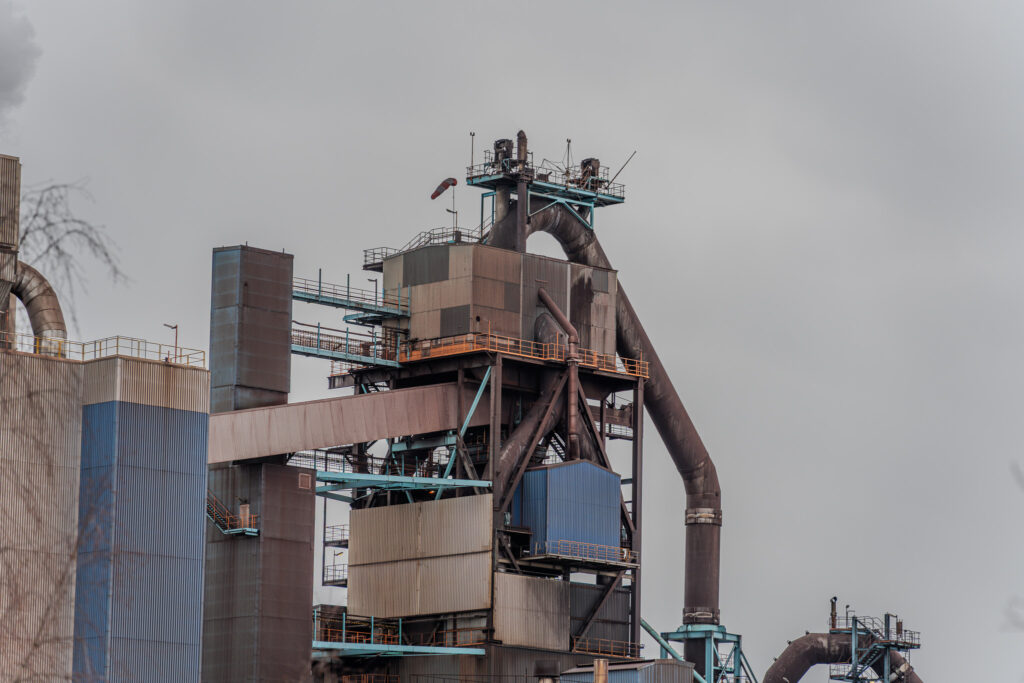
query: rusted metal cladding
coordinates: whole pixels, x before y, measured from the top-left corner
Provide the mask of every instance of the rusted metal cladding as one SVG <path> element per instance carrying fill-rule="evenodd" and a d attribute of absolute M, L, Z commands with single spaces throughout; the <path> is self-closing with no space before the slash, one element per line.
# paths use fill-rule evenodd
<path fill-rule="evenodd" d="M 48 357 L 0 352 L 0 547 L 7 549 L 3 556 L 2 576 L 3 588 L 0 592 L 0 680 L 69 680 L 72 674 L 74 629 L 74 567 L 78 534 L 78 501 L 81 449 L 81 364 Z"/>
<path fill-rule="evenodd" d="M 472 323 L 475 331 L 484 332 L 516 338 L 520 337 L 522 324 L 522 256 L 517 253 L 477 244 L 473 249 L 473 300 Z"/>
<path fill-rule="evenodd" d="M 458 414 L 458 386 L 452 383 L 380 392 L 211 415 L 209 463 L 216 463 L 257 458 L 299 451 L 458 428 L 463 417 Z M 488 419 L 486 411 L 478 410 L 470 421 L 471 426 L 486 424 Z M 464 387 L 463 405 L 469 405 L 474 398 L 475 388 Z"/>
<path fill-rule="evenodd" d="M 538 290 L 543 287 L 558 307 L 563 311 L 568 310 L 569 263 L 562 261 L 532 254 L 523 254 L 522 299 L 522 319 L 520 337 L 533 340 L 536 318 L 547 310 L 538 298 Z"/>
<path fill-rule="evenodd" d="M 236 514 L 241 501 L 248 503 L 252 513 L 258 515 L 259 537 L 225 536 L 211 524 L 207 524 L 206 582 L 203 621 L 203 681 L 275 680 L 300 681 L 310 679 L 310 645 L 313 635 L 310 614 L 313 586 L 314 499 L 311 470 L 267 463 L 215 467 L 210 469 L 210 490 Z"/>
<path fill-rule="evenodd" d="M 258 657 L 261 546 L 258 538 L 225 535 L 214 525 L 207 520 L 205 531 L 206 544 L 203 613 L 203 637 L 202 680 L 211 682 L 249 680 L 256 680 Z M 261 482 L 262 465 L 220 465 L 209 469 L 208 488 L 235 513 L 240 500 L 246 500 L 258 515 L 261 511 Z"/>
<path fill-rule="evenodd" d="M 455 612 L 490 608 L 491 597 L 492 496 L 487 494 L 429 502 L 353 510 L 350 517 L 349 575 L 348 602 L 350 613 L 388 617 Z M 450 581 L 452 576 L 460 576 L 460 581 Z M 381 538 L 389 539 L 388 543 L 380 543 Z"/>
<path fill-rule="evenodd" d="M 79 551 L 76 573 L 74 672 L 80 679 L 131 680 L 146 676 L 161 680 L 199 681 L 204 545 L 203 539 L 208 425 L 208 373 L 136 359 L 110 358 L 84 365 L 84 394 L 88 399 L 83 407 L 81 484 L 79 491 Z"/>
<path fill-rule="evenodd" d="M 505 644 L 557 650 L 569 649 L 570 601 L 568 582 L 555 579 L 537 578 L 505 573 L 494 573 L 494 618 L 495 638 Z"/>
<path fill-rule="evenodd" d="M 218 412 L 285 403 L 290 389 L 290 335 L 292 312 L 293 257 L 289 254 L 245 246 L 214 249 L 211 300 L 211 330 L 210 353 L 212 412 Z"/>
<path fill-rule="evenodd" d="M 19 223 L 21 180 L 21 167 L 19 158 L 0 154 L 0 251 L 7 250 L 17 251 L 19 242 Z"/>
<path fill-rule="evenodd" d="M 349 566 L 431 557 L 486 552 L 492 548 L 491 494 L 485 494 L 410 504 L 352 510 L 350 514 L 350 527 Z M 385 544 L 380 539 L 389 539 Z"/>
<path fill-rule="evenodd" d="M 612 271 L 578 264 L 571 264 L 570 306 L 569 313 L 570 320 L 576 326 L 579 333 L 581 346 L 601 353 L 614 354 L 616 350 L 615 309 L 616 273 Z"/>
<path fill-rule="evenodd" d="M 599 611 L 587 632 L 586 637 L 594 639 L 604 639 L 625 642 L 630 641 L 630 619 L 631 589 L 619 587 L 615 590 Z M 606 589 L 602 586 L 572 582 L 570 586 L 569 593 L 570 599 L 571 633 L 578 633 Z"/>

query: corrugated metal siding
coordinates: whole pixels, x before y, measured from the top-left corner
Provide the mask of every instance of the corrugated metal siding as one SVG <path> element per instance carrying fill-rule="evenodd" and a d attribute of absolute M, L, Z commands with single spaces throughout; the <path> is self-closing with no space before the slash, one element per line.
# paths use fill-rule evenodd
<path fill-rule="evenodd" d="M 17 157 L 0 155 L 0 248 L 5 247 L 17 249 L 19 241 L 19 220 L 21 167 Z"/>
<path fill-rule="evenodd" d="M 214 412 L 253 407 L 243 402 L 244 398 L 270 398 L 276 403 L 285 403 L 290 386 L 290 332 L 292 316 L 292 255 L 244 246 L 214 249 L 211 297 L 210 364 L 213 388 L 232 390 L 215 392 L 218 402 L 212 408 Z M 236 386 L 276 393 L 240 396 L 234 390 Z"/>
<path fill-rule="evenodd" d="M 394 617 L 488 609 L 491 603 L 491 552 L 434 557 L 423 559 L 349 566 L 348 608 L 352 614 Z"/>
<path fill-rule="evenodd" d="M 310 676 L 311 608 L 313 597 L 313 577 L 314 495 L 311 489 L 299 489 L 299 474 L 310 474 L 310 470 L 268 463 L 212 467 L 209 480 L 210 490 L 236 512 L 239 499 L 247 500 L 259 518 L 260 536 L 255 538 L 226 536 L 207 523 L 206 583 L 203 622 L 203 681 L 306 680 Z"/>
<path fill-rule="evenodd" d="M 210 373 L 205 369 L 180 367 L 152 360 L 118 357 L 112 357 L 84 363 L 84 379 L 83 404 L 88 405 L 114 401 L 134 403 L 192 412 L 209 413 Z"/>
<path fill-rule="evenodd" d="M 350 533 L 349 562 L 351 566 L 470 553 L 488 552 L 492 547 L 492 494 L 484 494 L 427 502 L 354 510 L 350 514 Z M 385 544 L 380 539 L 389 539 Z"/>
<path fill-rule="evenodd" d="M 83 407 L 83 471 L 79 499 L 79 521 L 84 552 L 77 572 L 84 584 L 95 580 L 100 585 L 79 591 L 76 600 L 76 628 L 96 649 L 76 648 L 75 673 L 84 677 L 101 666 L 106 680 L 133 680 L 142 676 L 162 680 L 199 680 L 201 645 L 207 436 L 209 414 L 119 401 L 109 401 Z M 129 367 L 125 373 L 98 372 L 99 379 L 118 385 L 133 374 Z M 93 396 L 103 391 L 92 388 Z"/>
<path fill-rule="evenodd" d="M 587 634 L 589 638 L 613 640 L 623 642 L 630 641 L 630 617 L 631 591 L 624 588 L 617 588 L 598 613 Z M 574 582 L 570 584 L 570 598 L 571 632 L 577 634 L 594 606 L 603 594 L 604 588 L 599 586 Z"/>
<path fill-rule="evenodd" d="M 0 547 L 18 549 L 5 554 L 4 589 L 0 596 L 0 680 L 48 680 L 69 678 L 72 672 L 74 619 L 74 571 L 69 581 L 63 573 L 75 556 L 78 533 L 78 505 L 74 493 L 78 491 L 81 456 L 81 364 L 46 357 L 0 352 Z M 28 656 L 29 648 L 39 633 L 43 643 Z"/>
<path fill-rule="evenodd" d="M 612 663 L 609 667 L 608 678 L 609 683 L 693 683 L 693 664 L 666 659 L 624 665 Z M 569 673 L 563 673 L 560 680 L 564 683 L 593 683 L 593 673 L 592 668 L 586 671 L 576 671 Z"/>
<path fill-rule="evenodd" d="M 495 638 L 505 644 L 552 649 L 567 649 L 569 645 L 570 602 L 568 582 L 555 579 L 536 578 L 497 572 L 494 576 L 494 616 Z"/>
<path fill-rule="evenodd" d="M 533 544 L 562 540 L 575 541 L 615 547 L 620 546 L 620 480 L 618 475 L 587 461 L 575 461 L 528 470 L 521 485 L 522 525 L 530 527 L 533 533 L 532 540 Z"/>

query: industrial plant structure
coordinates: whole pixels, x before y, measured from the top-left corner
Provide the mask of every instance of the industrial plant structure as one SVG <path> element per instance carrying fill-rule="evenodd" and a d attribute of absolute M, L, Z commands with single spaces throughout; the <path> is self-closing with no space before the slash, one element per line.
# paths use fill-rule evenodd
<path fill-rule="evenodd" d="M 381 274 L 372 290 L 293 275 L 292 255 L 242 245 L 213 250 L 209 373 L 199 368 L 201 353 L 122 341 L 76 346 L 66 341 L 56 298 L 40 275 L 17 262 L 17 210 L 0 215 L 0 226 L 15 226 L 0 235 L 0 303 L 8 299 L 4 283 L 24 301 L 32 317 L 32 336 L 5 333 L 0 398 L 23 407 L 3 412 L 0 456 L 13 462 L 0 477 L 11 488 L 39 462 L 51 463 L 49 491 L 63 485 L 64 496 L 25 498 L 18 508 L 46 533 L 27 527 L 26 557 L 57 550 L 75 566 L 76 582 L 59 582 L 58 618 L 48 667 L 110 679 L 237 681 L 341 680 L 373 682 L 539 679 L 592 680 L 595 660 L 611 660 L 610 681 L 757 681 L 743 653 L 741 636 L 725 629 L 718 605 L 722 496 L 714 465 L 594 231 L 596 212 L 625 202 L 625 190 L 596 158 L 573 164 L 536 163 L 522 131 L 515 140 L 499 140 L 467 169 L 466 184 L 482 190 L 479 225 L 426 230 L 402 247 L 365 250 L 364 270 Z M 659 632 L 642 619 L 644 414 L 649 414 L 684 483 L 686 535 L 682 624 Z M 813 664 L 830 664 L 834 680 L 919 680 L 902 655 L 920 643 L 899 621 L 836 615 L 834 600 L 828 632 L 795 640 L 763 678 L 767 683 L 795 682 Z M 288 403 L 292 354 L 330 361 L 329 386 L 344 395 L 319 401 Z M 566 252 L 564 261 L 526 252 L 527 238 L 536 231 L 551 234 Z M 18 646 L 4 644 L 0 673 L 31 660 L 32 639 L 19 637 Z M 347 587 L 347 605 L 313 605 L 314 577 L 326 585 Z M 29 414 L 30 397 L 42 386 L 59 388 L 60 400 Z M 644 630 L 658 641 L 660 656 L 641 651 Z M 612 441 L 629 443 L 628 457 L 610 455 Z M 30 599 L 16 607 L 35 618 L 40 607 Z M 323 543 L 322 566 L 315 566 L 314 539 Z M 315 523 L 318 498 L 325 511 L 319 535 Z M 18 166 L 6 166 L 5 193 Z M 458 182 L 448 178 L 435 196 Z"/>

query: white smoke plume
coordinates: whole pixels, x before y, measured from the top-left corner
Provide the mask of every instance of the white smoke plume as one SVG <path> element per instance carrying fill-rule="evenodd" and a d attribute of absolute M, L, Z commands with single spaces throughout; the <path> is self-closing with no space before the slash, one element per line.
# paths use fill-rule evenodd
<path fill-rule="evenodd" d="M 36 63 L 41 51 L 34 39 L 34 31 L 32 25 L 11 0 L 0 0 L 0 124 L 4 121 L 10 111 L 23 101 L 25 89 L 34 72 Z"/>

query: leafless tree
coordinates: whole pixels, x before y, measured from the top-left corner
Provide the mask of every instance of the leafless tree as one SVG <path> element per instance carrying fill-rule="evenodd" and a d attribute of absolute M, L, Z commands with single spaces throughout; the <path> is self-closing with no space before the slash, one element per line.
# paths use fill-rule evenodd
<path fill-rule="evenodd" d="M 82 552 L 104 548 L 104 538 L 117 520 L 110 519 L 109 504 L 97 493 L 80 499 L 82 418 L 80 390 L 81 368 L 77 364 L 0 352 L 0 599 L 0 679 L 23 682 L 72 680 L 72 652 L 83 644 L 74 642 L 76 591 L 100 595 L 105 587 L 88 585 L 90 572 L 81 572 L 95 554 Z M 86 264 L 91 260 L 99 263 L 115 282 L 126 280 L 118 262 L 116 246 L 103 227 L 77 216 L 71 207 L 73 197 L 90 198 L 84 181 L 72 183 L 48 183 L 23 192 L 20 215 L 20 259 L 42 271 L 62 296 L 65 315 L 75 323 L 75 294 L 86 289 Z M 91 672 L 91 660 L 85 659 L 75 680 L 101 680 L 105 672 Z M 22 319 L 18 327 L 27 331 L 27 320 Z"/>
<path fill-rule="evenodd" d="M 69 321 L 76 327 L 75 298 L 77 293 L 87 291 L 86 264 L 90 261 L 96 262 L 115 283 L 128 280 L 119 262 L 117 245 L 109 236 L 104 226 L 82 218 L 71 207 L 74 198 L 92 200 L 85 179 L 70 183 L 49 182 L 29 188 L 22 193 L 20 217 L 20 259 L 45 274 L 65 302 L 64 311 Z M 24 321 L 19 319 L 19 327 L 24 329 Z"/>

